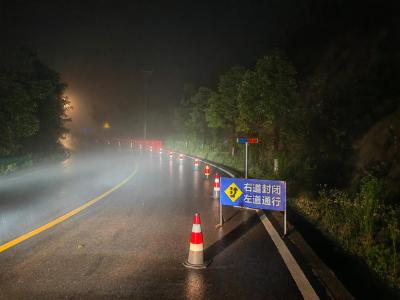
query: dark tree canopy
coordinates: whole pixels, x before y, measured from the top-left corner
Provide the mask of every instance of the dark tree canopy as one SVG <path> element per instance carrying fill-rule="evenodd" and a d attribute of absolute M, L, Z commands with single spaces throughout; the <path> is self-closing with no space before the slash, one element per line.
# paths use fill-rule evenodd
<path fill-rule="evenodd" d="M 66 115 L 66 108 L 69 102 L 63 95 L 66 85 L 62 83 L 58 74 L 40 61 L 34 53 L 27 49 L 4 49 L 1 52 L 0 71 L 0 155 L 4 156 L 42 151 L 55 150 L 59 147 L 59 140 L 66 131 L 64 125 L 67 120 Z"/>

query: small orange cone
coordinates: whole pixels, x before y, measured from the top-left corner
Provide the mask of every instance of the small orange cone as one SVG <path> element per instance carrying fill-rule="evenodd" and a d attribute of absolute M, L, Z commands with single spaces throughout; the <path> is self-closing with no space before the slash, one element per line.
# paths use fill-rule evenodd
<path fill-rule="evenodd" d="M 206 165 L 204 171 L 204 175 L 206 176 L 207 180 L 210 175 L 210 169 L 209 165 Z"/>
<path fill-rule="evenodd" d="M 204 249 L 203 236 L 201 228 L 201 223 L 200 216 L 198 212 L 196 212 L 193 219 L 193 224 L 190 242 L 190 246 L 188 258 L 183 264 L 187 268 L 199 269 L 203 269 L 207 267 L 212 261 L 204 261 Z"/>
<path fill-rule="evenodd" d="M 196 170 L 199 166 L 199 159 L 195 159 L 194 162 L 194 167 Z"/>
<path fill-rule="evenodd" d="M 220 190 L 220 176 L 217 171 L 217 173 L 215 173 L 214 184 L 214 198 L 219 198 Z"/>

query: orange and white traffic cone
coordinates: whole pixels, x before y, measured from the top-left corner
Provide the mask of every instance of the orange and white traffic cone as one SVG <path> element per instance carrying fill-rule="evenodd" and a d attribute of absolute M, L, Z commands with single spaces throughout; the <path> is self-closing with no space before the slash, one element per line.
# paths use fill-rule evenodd
<path fill-rule="evenodd" d="M 215 199 L 219 198 L 220 190 L 220 175 L 217 173 L 215 173 L 214 184 L 214 197 Z"/>
<path fill-rule="evenodd" d="M 193 219 L 193 224 L 190 242 L 190 245 L 188 259 L 182 264 L 186 267 L 196 269 L 203 269 L 207 267 L 212 261 L 204 261 L 204 247 L 203 236 L 201 228 L 201 223 L 200 216 L 198 212 L 196 212 Z"/>
<path fill-rule="evenodd" d="M 199 159 L 195 159 L 194 162 L 194 168 L 197 170 L 199 166 Z"/>
<path fill-rule="evenodd" d="M 182 161 L 183 161 L 184 157 L 183 154 L 179 154 L 179 160 Z"/>
<path fill-rule="evenodd" d="M 204 175 L 206 176 L 207 180 L 210 175 L 210 167 L 207 165 L 206 164 L 204 171 Z"/>
<path fill-rule="evenodd" d="M 172 153 L 170 150 L 169 155 L 170 160 L 174 159 L 173 158 L 173 151 Z"/>

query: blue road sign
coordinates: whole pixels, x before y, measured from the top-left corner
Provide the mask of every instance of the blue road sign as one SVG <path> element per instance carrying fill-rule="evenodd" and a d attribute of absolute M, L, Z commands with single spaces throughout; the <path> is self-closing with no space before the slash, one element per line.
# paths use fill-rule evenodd
<path fill-rule="evenodd" d="M 286 181 L 266 180 L 235 178 L 231 178 L 221 177 L 221 185 L 220 200 L 222 205 L 237 206 L 258 209 L 262 209 L 280 211 L 286 211 Z"/>
<path fill-rule="evenodd" d="M 241 144 L 245 144 L 247 142 L 247 138 L 245 137 L 238 137 L 237 139 L 237 143 Z"/>

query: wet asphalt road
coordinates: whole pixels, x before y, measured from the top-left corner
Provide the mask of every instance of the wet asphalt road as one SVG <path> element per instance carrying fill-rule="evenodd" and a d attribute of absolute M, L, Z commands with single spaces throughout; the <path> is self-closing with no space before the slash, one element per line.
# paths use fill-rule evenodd
<path fill-rule="evenodd" d="M 224 207 L 224 216 L 228 221 L 222 230 L 215 229 L 218 219 L 218 201 L 212 198 L 212 181 L 204 179 L 201 169 L 194 171 L 192 161 L 186 158 L 181 164 L 176 157 L 171 162 L 166 154 L 109 151 L 96 153 L 76 154 L 64 163 L 47 166 L 26 174 L 20 174 L 0 181 L 0 245 L 15 238 L 79 206 L 116 185 L 137 168 L 137 173 L 130 181 L 100 201 L 67 220 L 5 251 L 0 254 L 0 299 L 111 299 L 116 298 L 149 299 L 302 299 L 301 294 L 273 243 L 254 212 Z M 205 256 L 214 260 L 207 270 L 194 270 L 183 268 L 182 263 L 187 257 L 193 214 L 196 210 L 200 211 L 206 250 Z"/>

